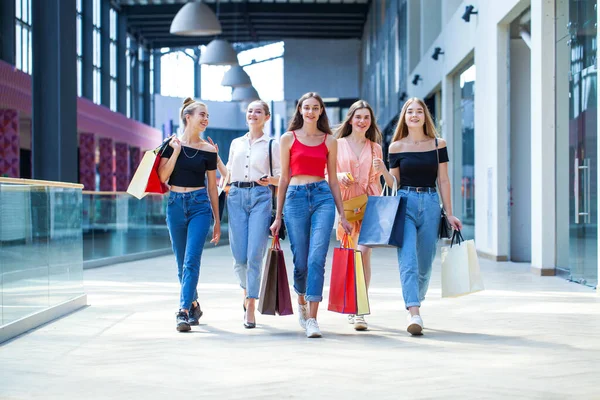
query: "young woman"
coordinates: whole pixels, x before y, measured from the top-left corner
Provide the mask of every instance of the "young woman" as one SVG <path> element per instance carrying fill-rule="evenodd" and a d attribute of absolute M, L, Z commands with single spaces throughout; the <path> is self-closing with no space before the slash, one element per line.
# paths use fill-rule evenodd
<path fill-rule="evenodd" d="M 389 150 L 390 171 L 400 183 L 399 195 L 407 198 L 407 206 L 404 233 L 403 246 L 397 249 L 402 290 L 405 306 L 409 310 L 407 330 L 411 335 L 422 335 L 423 323 L 420 313 L 420 306 L 426 294 L 432 269 L 432 263 L 435 256 L 440 220 L 440 202 L 436 186 L 436 180 L 450 224 L 455 229 L 462 229 L 462 222 L 453 215 L 450 193 L 450 183 L 448 175 L 448 154 L 445 140 L 437 138 L 437 133 L 429 111 L 423 101 L 417 98 L 411 98 L 403 106 Z M 384 174 L 388 186 L 394 183 L 390 176 Z"/>
<path fill-rule="evenodd" d="M 235 139 L 231 143 L 228 161 L 226 167 L 219 157 L 218 164 L 219 172 L 225 177 L 230 172 L 231 188 L 227 197 L 227 207 L 229 215 L 229 233 L 230 245 L 234 260 L 234 270 L 239 279 L 240 285 L 244 292 L 244 326 L 249 329 L 256 327 L 255 317 L 256 301 L 259 297 L 262 264 L 268 240 L 272 208 L 272 193 L 269 185 L 279 185 L 280 161 L 279 144 L 265 135 L 263 131 L 264 125 L 270 118 L 270 109 L 264 101 L 253 101 L 247 108 L 246 119 L 250 131 L 243 136 Z M 271 144 L 272 176 L 270 171 L 269 148 Z"/>
<path fill-rule="evenodd" d="M 369 196 L 380 195 L 382 190 L 380 176 L 384 173 L 389 174 L 382 161 L 382 150 L 380 144 L 382 136 L 376 122 L 374 113 L 370 105 L 363 100 L 359 100 L 350 107 L 345 119 L 337 130 L 336 134 L 338 144 L 337 165 L 337 175 L 340 186 L 343 201 L 365 194 Z M 371 248 L 363 246 L 357 246 L 362 253 L 367 291 L 369 286 L 371 275 Z M 348 320 L 356 330 L 366 330 L 368 326 L 363 316 L 348 315 Z M 351 236 L 355 244 L 357 243 L 362 221 L 351 222 L 352 228 Z M 337 237 L 340 241 L 344 234 L 343 228 L 338 224 L 337 231 Z"/>
<path fill-rule="evenodd" d="M 217 244 L 220 237 L 220 226 L 216 180 L 217 153 L 214 147 L 202 139 L 199 135 L 207 128 L 209 115 L 205 104 L 187 98 L 184 102 L 180 115 L 184 129 L 182 137 L 172 137 L 168 146 L 161 156 L 158 172 L 161 182 L 169 182 L 170 188 L 166 218 L 173 249 L 178 267 L 178 276 L 181 286 L 179 310 L 176 317 L 176 327 L 179 332 L 191 331 L 191 325 L 198 325 L 198 320 L 202 315 L 196 289 L 199 277 L 201 257 L 204 245 L 211 223 L 211 214 L 214 219 L 212 243 Z"/>
<path fill-rule="evenodd" d="M 288 130 L 281 138 L 281 174 L 278 197 L 276 218 L 271 227 L 272 234 L 277 235 L 281 225 L 282 214 L 285 214 L 285 221 L 293 254 L 294 272 L 294 288 L 298 295 L 298 309 L 300 326 L 306 331 L 307 338 L 322 337 L 316 318 L 323 291 L 325 263 L 335 216 L 335 207 L 341 215 L 340 224 L 350 234 L 351 226 L 345 218 L 336 171 L 337 143 L 331 132 L 323 101 L 317 93 L 310 92 L 300 98 Z M 330 182 L 325 181 L 325 170 L 327 170 Z"/>

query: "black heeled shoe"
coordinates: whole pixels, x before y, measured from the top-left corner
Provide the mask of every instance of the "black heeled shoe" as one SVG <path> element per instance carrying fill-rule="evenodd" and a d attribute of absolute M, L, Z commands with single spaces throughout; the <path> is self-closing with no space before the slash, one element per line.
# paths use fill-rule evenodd
<path fill-rule="evenodd" d="M 246 318 L 246 312 L 244 315 L 244 327 L 247 329 L 254 329 L 256 326 L 256 322 L 248 322 Z"/>

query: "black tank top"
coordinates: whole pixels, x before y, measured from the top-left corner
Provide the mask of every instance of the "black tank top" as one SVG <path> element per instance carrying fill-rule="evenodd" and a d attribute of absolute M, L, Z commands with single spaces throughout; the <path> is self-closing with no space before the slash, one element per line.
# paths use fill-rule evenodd
<path fill-rule="evenodd" d="M 438 169 L 436 150 L 421 152 L 411 152 L 389 153 L 389 162 L 390 168 L 400 168 L 400 186 L 427 187 L 435 187 Z M 449 162 L 447 147 L 439 148 L 439 163 Z"/>
<path fill-rule="evenodd" d="M 172 173 L 169 179 L 169 185 L 173 185 L 183 187 L 205 187 L 205 175 L 206 171 L 216 170 L 217 166 L 217 153 L 200 150 L 185 146 L 183 146 L 179 155 Z M 161 158 L 170 158 L 173 154 L 173 148 L 167 145 L 166 150 L 162 153 Z"/>

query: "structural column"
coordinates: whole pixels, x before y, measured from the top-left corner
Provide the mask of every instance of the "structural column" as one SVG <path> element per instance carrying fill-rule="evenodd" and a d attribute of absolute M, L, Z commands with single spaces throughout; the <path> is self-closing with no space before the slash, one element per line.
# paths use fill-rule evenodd
<path fill-rule="evenodd" d="M 79 133 L 79 182 L 84 185 L 84 190 L 92 191 L 96 189 L 95 179 L 96 175 L 95 152 L 95 138 L 93 133 Z"/>
<path fill-rule="evenodd" d="M 127 69 L 130 68 L 129 61 L 126 56 L 127 48 L 127 18 L 125 15 L 119 14 L 117 20 L 117 111 L 125 115 L 127 114 Z"/>
<path fill-rule="evenodd" d="M 201 66 L 198 61 L 199 61 L 200 55 L 200 51 L 197 47 L 194 51 L 195 58 L 194 63 L 194 97 L 197 99 L 201 99 Z"/>
<path fill-rule="evenodd" d="M 38 179 L 69 182 L 78 182 L 77 163 L 77 82 L 76 53 L 76 0 L 32 0 L 32 36 L 33 58 L 32 95 L 33 111 L 32 150 L 33 178 Z"/>
<path fill-rule="evenodd" d="M 136 41 L 132 39 L 131 44 L 131 51 L 132 61 L 130 66 L 131 70 L 131 96 L 130 100 L 131 104 L 131 118 L 138 120 L 140 120 L 139 107 L 138 103 L 140 82 L 139 81 L 140 77 L 139 70 L 140 70 L 139 66 L 138 45 Z"/>
<path fill-rule="evenodd" d="M 150 78 L 151 80 L 150 71 L 150 55 L 148 51 L 144 48 L 140 47 L 141 55 L 142 53 L 141 70 L 142 74 L 140 82 L 142 86 L 141 87 L 141 116 L 140 120 L 147 125 L 151 125 L 151 107 Z"/>
<path fill-rule="evenodd" d="M 162 54 L 160 49 L 154 49 L 152 53 L 153 61 L 153 93 L 150 94 L 152 95 L 155 93 L 160 94 L 161 90 L 161 60 Z"/>
<path fill-rule="evenodd" d="M 7 0 L 3 1 L 0 1 L 0 59 L 12 65 L 15 65 L 15 20 L 16 12 L 14 0 Z"/>
<path fill-rule="evenodd" d="M 543 275 L 555 275 L 556 218 L 555 199 L 555 133 L 555 81 L 554 77 L 555 49 L 554 2 L 545 0 L 531 0 L 531 28 L 533 33 L 531 40 L 531 180 L 531 233 L 532 237 L 531 260 L 533 272 Z"/>
<path fill-rule="evenodd" d="M 101 104 L 108 108 L 110 108 L 110 54 L 110 4 L 109 0 L 101 0 L 100 6 L 101 36 L 100 52 L 101 64 Z"/>
<path fill-rule="evenodd" d="M 100 138 L 99 140 L 100 160 L 98 168 L 99 168 L 100 182 L 100 191 L 109 191 L 111 192 L 115 190 L 114 177 L 115 179 L 114 168 L 114 155 L 113 140 L 109 138 Z"/>
<path fill-rule="evenodd" d="M 117 191 L 126 191 L 128 187 L 130 181 L 129 166 L 129 149 L 127 143 L 116 143 L 115 146 L 116 170 L 115 168 L 116 188 Z"/>
<path fill-rule="evenodd" d="M 19 115 L 17 110 L 7 109 L 0 109 L 0 177 L 7 177 L 16 178 L 20 177 L 20 152 L 19 129 Z"/>

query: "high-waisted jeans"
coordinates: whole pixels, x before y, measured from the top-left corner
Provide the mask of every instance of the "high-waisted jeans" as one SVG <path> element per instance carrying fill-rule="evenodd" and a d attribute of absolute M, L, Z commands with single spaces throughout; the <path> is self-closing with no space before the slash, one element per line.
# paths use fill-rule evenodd
<path fill-rule="evenodd" d="M 227 202 L 229 221 L 229 241 L 234 260 L 234 270 L 239 279 L 240 286 L 247 291 L 247 298 L 258 299 L 259 295 L 262 264 L 268 240 L 272 206 L 272 193 L 269 187 L 258 186 L 251 188 L 239 188 L 232 185 L 227 198 Z"/>
<path fill-rule="evenodd" d="M 418 193 L 414 191 L 400 190 L 397 195 L 407 198 L 406 218 L 404 224 L 403 246 L 397 249 L 402 290 L 406 308 L 414 306 L 420 306 L 426 295 L 432 270 L 432 265 L 436 252 L 441 210 L 437 192 L 422 192 Z"/>
<path fill-rule="evenodd" d="M 199 277 L 201 258 L 203 249 L 212 219 L 212 210 L 206 189 L 202 188 L 191 192 L 184 193 L 170 192 L 168 200 L 166 220 L 178 268 L 178 277 L 181 285 L 180 302 L 180 309 L 189 310 L 192 302 L 197 300 L 197 286 Z"/>
<path fill-rule="evenodd" d="M 288 187 L 284 209 L 284 216 L 293 255 L 294 271 L 294 289 L 300 295 L 305 295 L 306 301 L 321 302 L 324 282 L 325 263 L 335 216 L 335 203 L 328 184 L 325 180 L 314 183 L 303 185 L 292 185 Z"/>

